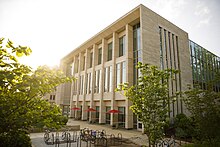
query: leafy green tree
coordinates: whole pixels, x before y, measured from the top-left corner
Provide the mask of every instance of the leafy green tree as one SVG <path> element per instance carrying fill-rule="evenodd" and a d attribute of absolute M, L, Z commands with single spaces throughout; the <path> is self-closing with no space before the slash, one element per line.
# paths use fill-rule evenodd
<path fill-rule="evenodd" d="M 147 64 L 143 64 L 139 62 L 137 67 L 140 71 L 141 75 L 138 80 L 138 84 L 130 87 L 126 84 L 122 85 L 122 90 L 124 90 L 124 94 L 133 104 L 131 107 L 132 111 L 138 116 L 140 121 L 142 121 L 142 122 L 144 126 L 144 130 L 147 135 L 149 139 L 149 146 L 153 145 L 154 146 L 156 142 L 163 138 L 164 136 L 164 128 L 166 125 L 167 120 L 169 111 L 169 107 L 168 107 L 170 99 L 172 98 L 168 96 L 169 91 L 168 86 L 168 82 L 171 78 L 171 75 L 173 75 L 178 72 L 169 69 L 165 70 L 160 70 L 155 66 L 150 66 Z"/>
<path fill-rule="evenodd" d="M 61 114 L 61 110 L 56 104 L 51 104 L 41 98 L 46 94 L 54 91 L 56 86 L 60 85 L 61 83 L 70 82 L 74 78 L 66 77 L 59 71 L 52 69 L 48 67 L 44 66 L 39 67 L 36 71 L 32 71 L 31 67 L 18 63 L 18 57 L 25 55 L 27 56 L 31 54 L 31 50 L 29 47 L 21 46 L 15 46 L 9 39 L 6 43 L 2 37 L 0 40 L 0 146 L 31 146 L 30 139 L 27 135 L 27 130 L 32 126 L 43 126 L 59 128 L 63 123 L 63 117 Z"/>
<path fill-rule="evenodd" d="M 185 92 L 184 102 L 185 102 L 187 108 L 191 114 L 192 119 L 193 117 L 195 128 L 195 133 L 193 137 L 198 141 L 202 143 L 203 142 L 205 142 L 213 145 L 214 147 L 216 142 L 220 142 L 220 124 L 219 126 L 220 118 L 220 93 L 218 92 L 214 92 L 213 89 L 213 84 L 209 84 L 212 86 L 208 86 L 208 90 L 203 90 L 198 86 L 194 86 L 194 88 L 189 87 L 189 90 Z"/>

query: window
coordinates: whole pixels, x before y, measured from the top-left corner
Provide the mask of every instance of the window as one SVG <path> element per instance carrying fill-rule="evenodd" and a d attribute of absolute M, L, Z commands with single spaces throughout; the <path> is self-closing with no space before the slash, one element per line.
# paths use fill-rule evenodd
<path fill-rule="evenodd" d="M 95 70 L 95 78 L 96 78 L 95 83 L 95 87 L 94 91 L 95 89 L 94 93 L 99 93 L 100 91 L 100 86 L 99 88 L 100 84 L 100 79 L 101 75 L 100 77 L 101 70 L 97 70 L 96 72 Z"/>
<path fill-rule="evenodd" d="M 117 63 L 119 64 L 116 64 L 116 87 L 119 88 L 119 84 L 121 83 L 121 63 Z"/>
<path fill-rule="evenodd" d="M 119 57 L 126 55 L 125 54 L 125 36 L 121 36 L 123 37 L 119 38 Z"/>
<path fill-rule="evenodd" d="M 112 92 L 112 66 L 107 67 L 105 68 L 104 79 L 104 92 Z"/>
<path fill-rule="evenodd" d="M 112 92 L 112 66 L 109 66 L 109 92 Z"/>
<path fill-rule="evenodd" d="M 110 113 L 106 113 L 106 124 L 110 124 L 110 120 L 111 118 Z M 111 108 L 110 106 L 106 106 L 106 112 L 107 112 L 112 109 Z"/>
<path fill-rule="evenodd" d="M 75 68 L 75 73 L 78 73 L 79 60 L 78 56 L 77 58 L 76 56 L 76 60 L 74 68 Z"/>
<path fill-rule="evenodd" d="M 112 59 L 112 42 L 108 44 L 108 54 L 107 61 L 113 60 Z"/>
<path fill-rule="evenodd" d="M 126 65 L 125 61 L 123 62 L 122 63 L 122 83 L 125 83 L 126 81 Z"/>
<path fill-rule="evenodd" d="M 84 82 L 83 84 L 84 78 L 84 76 L 82 74 L 80 77 L 80 93 L 82 96 L 83 92 L 83 86 Z"/>
<path fill-rule="evenodd" d="M 91 52 L 90 55 L 90 67 L 89 65 L 90 69 L 92 67 L 93 57 L 93 52 Z"/>
<path fill-rule="evenodd" d="M 77 93 L 77 80 L 78 82 L 77 78 L 73 83 L 73 94 L 76 95 Z"/>
<path fill-rule="evenodd" d="M 92 91 L 92 73 L 88 74 L 90 75 L 89 78 L 90 76 L 89 81 L 89 89 L 88 87 L 89 91 L 89 95 Z"/>
<path fill-rule="evenodd" d="M 140 76 L 139 71 L 136 67 L 138 62 L 140 62 L 138 61 L 142 62 L 142 50 L 140 44 L 141 44 L 140 37 L 140 23 L 139 23 L 133 26 L 133 83 L 136 84 L 138 83 L 138 77 Z"/>
<path fill-rule="evenodd" d="M 50 100 L 55 100 L 55 95 L 50 95 Z"/>
<path fill-rule="evenodd" d="M 125 107 L 118 107 L 118 110 L 121 112 L 118 114 L 118 118 L 119 126 L 120 127 L 124 128 L 125 126 Z"/>
<path fill-rule="evenodd" d="M 86 57 L 84 55 L 83 58 L 82 70 L 85 70 L 85 61 Z"/>
<path fill-rule="evenodd" d="M 90 94 L 90 90 L 91 78 L 91 73 L 87 73 L 87 79 L 86 90 L 86 94 Z"/>
<path fill-rule="evenodd" d="M 96 106 L 95 109 L 96 110 L 96 114 L 94 115 L 96 115 L 95 120 L 95 122 L 99 122 L 99 106 Z"/>
<path fill-rule="evenodd" d="M 107 67 L 105 68 L 105 72 L 104 76 L 105 74 L 104 79 L 104 92 L 108 92 L 108 87 L 109 89 L 108 85 L 109 86 L 108 84 L 109 80 L 108 82 L 109 76 L 108 78 L 109 73 L 108 70 L 109 72 L 109 67 Z"/>
<path fill-rule="evenodd" d="M 116 87 L 119 88 L 121 87 L 119 85 L 126 82 L 126 62 L 125 61 L 117 64 L 116 65 Z"/>
<path fill-rule="evenodd" d="M 160 66 L 163 71 L 164 67 L 163 58 L 163 53 L 162 40 L 162 29 L 160 26 L 159 28 L 160 42 Z"/>
<path fill-rule="evenodd" d="M 102 56 L 102 48 L 99 48 L 98 51 L 98 65 L 101 64 Z"/>

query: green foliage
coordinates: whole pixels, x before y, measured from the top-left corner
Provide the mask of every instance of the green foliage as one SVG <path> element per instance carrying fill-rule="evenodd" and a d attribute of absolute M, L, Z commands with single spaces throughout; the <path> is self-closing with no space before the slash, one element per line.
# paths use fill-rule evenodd
<path fill-rule="evenodd" d="M 195 132 L 194 137 L 197 141 L 202 142 L 207 142 L 210 144 L 217 143 L 215 142 L 220 142 L 220 124 L 219 126 L 220 118 L 220 93 L 215 92 L 210 88 L 206 90 L 199 89 L 196 85 L 193 89 L 189 87 L 189 90 L 185 92 L 185 94 L 184 101 L 188 110 L 189 110 L 194 121 L 195 129 L 194 134 Z"/>
<path fill-rule="evenodd" d="M 13 131 L 2 133 L 0 133 L 0 146 L 3 147 L 29 147 L 33 146 L 31 144 L 31 140 L 27 133 L 21 130 L 13 130 Z"/>
<path fill-rule="evenodd" d="M 137 116 L 138 116 L 140 121 L 142 121 L 142 122 L 144 126 L 145 132 L 148 136 L 149 140 L 149 144 L 154 144 L 164 136 L 164 128 L 166 125 L 169 110 L 168 105 L 171 99 L 168 95 L 169 90 L 167 84 L 168 86 L 168 81 L 170 80 L 171 76 L 177 73 L 177 71 L 170 70 L 170 69 L 162 71 L 160 70 L 155 66 L 150 66 L 147 64 L 143 64 L 139 62 L 137 68 L 141 71 L 141 75 L 138 80 L 138 84 L 130 87 L 126 84 L 122 85 L 122 90 L 124 90 L 124 95 L 134 104 L 130 107 Z"/>
<path fill-rule="evenodd" d="M 28 55 L 32 52 L 30 48 L 21 46 L 15 47 L 13 43 L 9 40 L 5 43 L 3 38 L 0 39 L 0 104 L 0 136 L 2 137 L 15 134 L 12 138 L 18 136 L 17 133 L 25 132 L 32 126 L 44 126 L 58 128 L 66 122 L 65 118 L 61 114 L 61 109 L 57 105 L 51 104 L 41 98 L 47 93 L 53 92 L 57 86 L 63 83 L 67 82 L 71 82 L 74 78 L 69 78 L 64 76 L 60 71 L 50 68 L 46 66 L 41 66 L 36 70 L 34 71 L 28 66 L 23 65 L 19 63 L 17 57 L 20 57 L 24 55 Z M 20 138 L 24 137 L 25 140 L 26 136 L 22 134 Z M 19 146 L 19 144 L 14 144 L 14 146 Z M 2 47 L 5 45 L 7 47 Z"/>
<path fill-rule="evenodd" d="M 181 138 L 191 138 L 193 134 L 194 130 L 194 128 L 192 120 L 184 114 L 177 114 L 175 118 L 174 119 L 174 123 L 175 133 L 176 137 Z"/>

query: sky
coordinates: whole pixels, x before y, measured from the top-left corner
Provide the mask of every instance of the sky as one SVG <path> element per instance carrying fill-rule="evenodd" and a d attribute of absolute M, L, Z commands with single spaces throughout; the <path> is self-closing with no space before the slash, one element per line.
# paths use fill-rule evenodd
<path fill-rule="evenodd" d="M 182 29 L 188 33 L 190 39 L 217 55 L 220 56 L 220 50 L 219 46 L 220 36 L 220 0 L 0 0 L 0 37 L 8 38 L 17 44 L 31 47 L 33 53 L 28 57 L 22 58 L 21 62 L 35 68 L 40 65 L 47 65 L 52 66 L 59 65 L 60 59 L 102 30 L 122 16 L 140 4 L 144 5 Z"/>

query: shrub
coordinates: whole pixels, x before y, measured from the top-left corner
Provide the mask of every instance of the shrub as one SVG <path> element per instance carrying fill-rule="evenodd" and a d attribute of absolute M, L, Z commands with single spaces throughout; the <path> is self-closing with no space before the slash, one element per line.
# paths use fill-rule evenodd
<path fill-rule="evenodd" d="M 23 131 L 15 131 L 17 132 L 12 131 L 14 132 L 0 133 L 0 146 L 3 147 L 31 147 L 31 140 L 27 133 Z"/>
<path fill-rule="evenodd" d="M 175 133 L 176 137 L 181 138 L 192 138 L 192 137 L 194 130 L 193 123 L 191 119 L 184 114 L 178 114 L 174 119 L 174 123 Z"/>

